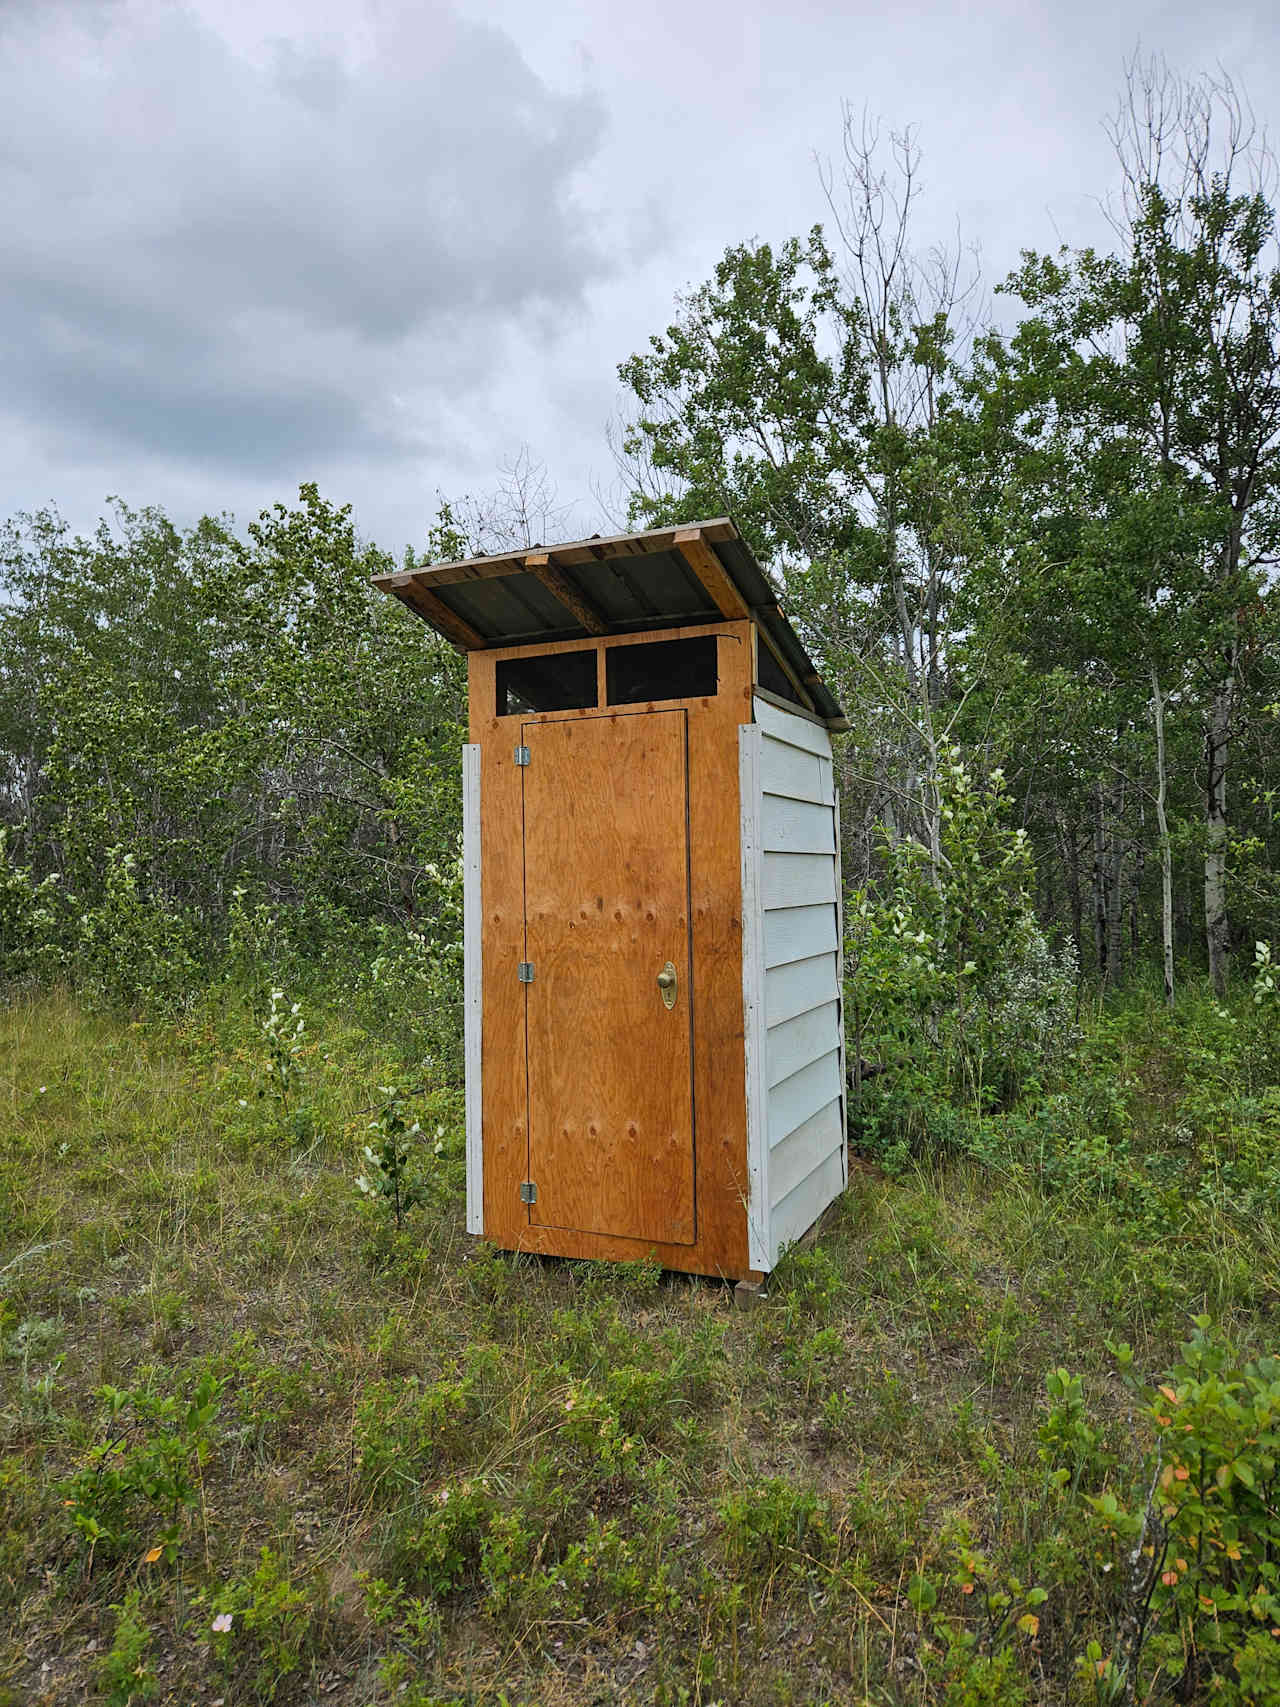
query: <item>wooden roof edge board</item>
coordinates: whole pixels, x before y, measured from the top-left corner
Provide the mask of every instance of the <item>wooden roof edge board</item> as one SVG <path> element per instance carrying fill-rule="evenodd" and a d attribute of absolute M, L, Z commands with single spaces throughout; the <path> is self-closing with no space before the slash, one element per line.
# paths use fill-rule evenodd
<path fill-rule="evenodd" d="M 440 586 L 519 573 L 525 570 L 527 557 L 547 555 L 540 548 L 524 547 L 517 550 L 423 567 L 412 571 L 400 571 L 372 578 L 374 585 L 394 590 L 408 578 Z M 640 533 L 568 542 L 548 549 L 558 562 L 568 566 L 616 556 L 638 556 L 672 549 L 675 534 L 683 530 L 675 525 Z M 741 537 L 733 521 L 726 516 L 698 524 L 705 539 L 712 543 Z"/>
<path fill-rule="evenodd" d="M 675 531 L 673 546 L 679 553 L 722 616 L 731 620 L 741 620 L 750 617 L 750 609 L 743 595 L 708 542 L 705 529 L 700 526 Z"/>
<path fill-rule="evenodd" d="M 548 552 L 526 554 L 524 561 L 526 571 L 533 574 L 553 597 L 579 621 L 589 634 L 599 636 L 609 632 L 610 624 L 598 607 L 572 583 Z"/>
<path fill-rule="evenodd" d="M 409 576 L 408 584 L 392 589 L 399 598 L 460 651 L 484 650 L 490 643 L 462 617 L 453 611 L 431 591 Z"/>
<path fill-rule="evenodd" d="M 751 620 L 800 702 L 836 731 L 849 728 L 844 712 L 820 676 L 782 608 L 767 575 L 760 570 L 731 517 L 546 547 L 533 547 L 457 562 L 391 572 L 371 578 L 373 585 L 400 598 L 457 647 L 467 651 L 508 644 L 537 644 L 541 633 L 483 635 L 433 589 L 468 583 L 475 585 L 491 579 L 530 577 L 579 625 L 587 639 L 689 619 L 692 613 L 675 613 L 649 603 L 642 574 L 633 581 L 624 567 L 629 561 L 668 553 L 676 558 L 722 620 Z M 597 564 L 610 567 L 645 614 L 638 619 L 613 621 L 567 571 Z"/>

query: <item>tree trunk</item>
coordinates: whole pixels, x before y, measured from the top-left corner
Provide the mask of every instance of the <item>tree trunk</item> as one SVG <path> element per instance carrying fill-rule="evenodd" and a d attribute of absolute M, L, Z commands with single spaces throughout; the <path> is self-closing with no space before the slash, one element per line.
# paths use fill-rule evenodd
<path fill-rule="evenodd" d="M 1082 894 L 1078 837 L 1074 825 L 1069 828 L 1062 820 L 1059 831 L 1062 865 L 1071 917 L 1071 928 L 1079 963 L 1083 967 L 1086 959 L 1083 935 L 1083 898 Z"/>
<path fill-rule="evenodd" d="M 1226 892 L 1226 873 L 1228 838 L 1227 793 L 1227 763 L 1235 670 L 1230 668 L 1215 690 L 1210 710 L 1206 740 L 1206 844 L 1204 894 L 1206 938 L 1210 979 L 1217 997 L 1225 996 L 1229 959 L 1229 923 Z"/>
<path fill-rule="evenodd" d="M 1155 664 L 1151 667 L 1152 699 L 1156 741 L 1157 777 L 1156 808 L 1162 884 L 1162 917 L 1161 934 L 1164 980 L 1164 997 L 1166 1004 L 1172 1005 L 1174 1000 L 1174 959 L 1172 857 L 1166 809 L 1166 757 L 1164 727 L 1164 701 Z"/>
<path fill-rule="evenodd" d="M 1121 976 L 1123 954 L 1125 890 L 1125 839 L 1122 831 L 1126 809 L 1126 786 L 1123 780 L 1115 779 L 1109 792 L 1109 822 L 1106 844 L 1107 862 L 1106 885 L 1106 920 L 1108 940 L 1107 975 L 1111 983 L 1118 984 Z"/>
<path fill-rule="evenodd" d="M 1106 870 L 1107 872 L 1104 797 L 1103 785 L 1100 781 L 1095 787 L 1095 820 L 1093 838 L 1092 890 L 1095 958 L 1096 967 L 1101 981 L 1105 983 L 1108 973 L 1107 952 L 1108 948 Z"/>

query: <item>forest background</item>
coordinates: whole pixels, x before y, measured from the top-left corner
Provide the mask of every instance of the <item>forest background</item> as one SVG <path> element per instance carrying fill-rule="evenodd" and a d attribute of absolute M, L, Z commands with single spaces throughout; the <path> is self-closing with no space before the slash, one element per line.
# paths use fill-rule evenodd
<path fill-rule="evenodd" d="M 912 248 L 918 145 L 846 113 L 843 159 L 826 176 L 830 222 L 782 242 L 736 245 L 620 374 L 630 405 L 614 446 L 631 526 L 734 516 L 852 725 L 839 739 L 853 1145 L 888 1183 L 945 1163 L 1105 1207 L 1120 1249 L 1180 1239 L 1195 1257 L 1164 1318 L 1139 1284 L 1108 1305 L 1124 1325 L 1135 1306 L 1167 1368 L 1181 1320 L 1213 1298 L 1236 1325 L 1219 1341 L 1202 1316 L 1171 1392 L 1197 1396 L 1223 1511 L 1199 1512 L 1194 1547 L 1144 1484 L 1164 1421 L 1156 1400 L 1124 1481 L 1063 1369 L 1032 1458 L 1074 1453 L 1065 1484 L 1132 1563 L 1092 1582 L 1042 1634 L 1046 1592 L 952 1534 L 943 1577 L 960 1596 L 983 1584 L 984 1626 L 943 1610 L 929 1570 L 899 1571 L 895 1604 L 915 1618 L 915 1696 L 894 1695 L 895 1620 L 883 1699 L 1018 1700 L 1017 1689 L 1090 1689 L 1129 1700 L 1147 1686 L 1259 1702 L 1280 1673 L 1267 1633 L 1280 1623 L 1273 1501 L 1254 1553 L 1232 1499 L 1275 1484 L 1280 1371 L 1248 1360 L 1267 1332 L 1277 1202 L 1280 720 L 1280 280 L 1274 162 L 1233 85 L 1136 62 L 1113 126 L 1121 177 L 1112 250 L 1029 254 L 999 291 L 1010 324 L 993 330 L 972 256 Z M 238 1097 L 216 1131 L 259 1166 L 264 1133 L 288 1166 L 342 1167 L 333 1098 L 308 1050 L 304 1011 L 358 1022 L 392 1085 L 365 1084 L 377 1112 L 362 1185 L 371 1215 L 389 1209 L 374 1266 L 410 1262 L 403 1229 L 433 1202 L 444 1226 L 460 1049 L 459 747 L 464 738 L 465 664 L 369 578 L 390 569 L 556 539 L 564 515 L 539 464 L 524 456 L 489 497 L 443 500 L 428 540 L 397 563 L 312 485 L 241 530 L 223 516 L 180 529 L 156 509 L 116 503 L 92 536 L 73 535 L 52 510 L 11 518 L 0 546 L 0 976 L 14 1015 L 46 1001 L 207 1040 L 207 1027 L 263 1062 L 256 1103 Z M 60 1486 L 79 1523 L 79 1611 L 146 1671 L 159 1598 L 128 1575 L 145 1478 L 94 1515 L 85 1458 L 94 1403 L 116 1404 L 198 1466 L 225 1370 L 173 1432 L 143 1358 L 133 1389 L 84 1389 L 80 1433 L 66 1434 L 31 1353 L 32 1323 L 63 1320 L 40 1289 L 41 1192 L 61 1171 L 33 1115 L 8 1162 L 21 1267 L 5 1352 L 24 1377 L 17 1444 L 81 1481 L 33 1480 L 33 1512 Z M 292 1654 L 279 1678 L 344 1664 L 350 1643 L 319 1587 L 270 1549 L 238 1599 L 180 1604 L 171 1626 L 235 1671 L 219 1617 Z M 481 1500 L 469 1541 L 392 1539 L 360 1632 L 388 1629 L 388 1690 L 413 1616 L 386 1581 L 419 1581 L 445 1609 L 420 1644 L 447 1671 L 449 1596 L 500 1576 L 501 1526 Z M 730 1563 L 774 1577 L 800 1541 L 843 1570 L 829 1508 L 771 1486 L 743 1506 L 718 1507 Z M 798 1347 L 827 1332 L 838 1280 L 801 1262 L 792 1283 Z M 170 1478 L 173 1510 L 156 1558 L 172 1564 L 186 1531 L 189 1484 Z M 526 1582 L 583 1543 L 571 1525 L 510 1573 Z M 1233 1424 L 1203 1393 L 1212 1383 L 1271 1396 Z M 785 1340 L 832 1427 L 830 1370 Z M 715 1644 L 673 1650 L 673 1678 L 728 1650 L 730 1616 Z M 6 1567 L 35 1629 L 58 1595 L 24 1600 L 25 1541 Z M 433 1145 L 411 1107 L 422 1095 L 444 1099 Z M 1165 1111 L 1139 1145 L 1135 1084 Z M 138 1699 L 122 1662 L 111 1700 Z M 290 1593 L 306 1636 L 288 1650 Z M 1202 1263 L 1235 1252 L 1210 1286 Z M 640 1597 L 639 1619 L 675 1616 Z"/>
<path fill-rule="evenodd" d="M 1272 159 L 1233 88 L 1137 67 L 1114 133 L 1123 176 L 1112 253 L 1030 254 L 998 290 L 1019 308 L 1012 332 L 985 326 L 977 267 L 961 248 L 915 255 L 910 236 L 919 160 L 915 142 L 846 117 L 844 165 L 827 173 L 830 229 L 731 249 L 669 327 L 619 369 L 633 408 L 615 444 L 633 526 L 733 514 L 849 713 L 854 733 L 840 746 L 846 873 L 875 920 L 905 903 L 931 911 L 932 971 L 943 980 L 973 958 L 944 896 L 957 871 L 944 846 L 956 766 L 1002 824 L 1025 832 L 1025 886 L 1043 938 L 1104 984 L 1158 963 L 1170 997 L 1180 962 L 1224 990 L 1233 954 L 1250 964 L 1276 923 L 1277 618 L 1273 569 L 1280 526 L 1280 303 Z M 456 937 L 457 764 L 464 672 L 444 645 L 367 585 L 391 560 L 355 534 L 347 511 L 306 486 L 295 508 L 277 505 L 241 534 L 223 517 L 181 531 L 156 510 L 116 504 L 93 537 L 72 536 L 53 511 L 13 517 L 4 530 L 0 689 L 0 798 L 11 892 L 2 945 L 10 968 L 75 962 L 144 990 L 152 975 L 115 966 L 97 939 L 122 905 L 137 910 L 126 934 L 136 956 L 163 941 L 153 976 L 180 990 L 224 952 L 234 906 L 267 906 L 299 942 L 356 952 Z M 490 498 L 445 501 L 417 562 L 546 541 L 563 521 L 542 468 L 524 455 Z M 40 889 L 39 928 L 19 924 L 19 895 Z M 919 850 L 927 896 L 908 871 Z"/>

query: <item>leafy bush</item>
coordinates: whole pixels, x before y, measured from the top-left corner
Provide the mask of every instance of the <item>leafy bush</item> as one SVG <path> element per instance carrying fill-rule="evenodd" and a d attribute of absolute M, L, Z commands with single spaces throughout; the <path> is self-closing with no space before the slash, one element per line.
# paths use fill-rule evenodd
<path fill-rule="evenodd" d="M 381 1203 L 394 1220 L 397 1229 L 401 1229 L 406 1213 L 430 1200 L 430 1178 L 422 1164 L 428 1148 L 418 1120 L 410 1120 L 405 1109 L 405 1094 L 396 1087 L 382 1086 L 380 1090 L 386 1101 L 368 1130 L 376 1136 L 376 1144 L 362 1147 L 367 1169 L 355 1182 L 359 1191 L 374 1203 Z M 430 1153 L 437 1158 L 443 1153 L 444 1127 L 439 1126 Z"/>
<path fill-rule="evenodd" d="M 738 1569 L 766 1570 L 810 1552 L 822 1552 L 829 1544 L 826 1507 L 814 1490 L 775 1476 L 755 1486 L 729 1492 L 719 1503 L 718 1514 L 727 1558 Z"/>
<path fill-rule="evenodd" d="M 148 1658 L 152 1645 L 152 1636 L 140 1610 L 140 1592 L 135 1586 L 127 1592 L 122 1603 L 112 1607 L 116 1622 L 111 1645 L 98 1662 L 97 1670 L 108 1707 L 130 1707 L 154 1699 L 159 1693 L 158 1678 Z"/>
<path fill-rule="evenodd" d="M 101 897 L 91 904 L 79 904 L 73 951 L 80 986 L 103 1004 L 132 1010 L 171 1009 L 189 1001 L 200 983 L 194 918 L 171 911 L 162 901 L 145 897 L 138 881 L 136 856 L 120 844 L 107 850 Z"/>
<path fill-rule="evenodd" d="M 1116 1348 L 1153 1438 L 1152 1450 L 1130 1473 L 1127 1491 L 1083 1416 L 1079 1384 L 1061 1370 L 1050 1381 L 1054 1405 L 1041 1431 L 1042 1448 L 1080 1496 L 1121 1596 L 1111 1654 L 1089 1651 L 1086 1672 L 1109 1690 L 1133 1700 L 1143 1677 L 1156 1673 L 1179 1680 L 1184 1699 L 1210 1684 L 1216 1700 L 1248 1707 L 1260 1680 L 1275 1676 L 1273 1631 L 1280 1626 L 1280 1358 L 1271 1355 L 1241 1364 L 1201 1315 L 1178 1361 L 1152 1390 L 1132 1378 L 1133 1353 L 1125 1345 Z M 1103 1470 L 1113 1485 L 1091 1493 L 1090 1465 Z"/>
<path fill-rule="evenodd" d="M 425 1067 L 435 1076 L 459 1080 L 463 1066 L 462 993 L 461 868 L 459 860 L 457 875 L 444 884 L 445 902 L 432 929 L 376 926 L 371 933 L 367 956 L 360 969 L 354 991 L 357 1007 L 372 1029 L 391 1033 L 424 1058 Z"/>
<path fill-rule="evenodd" d="M 232 1676 L 249 1670 L 255 1700 L 269 1704 L 300 1668 L 314 1630 L 315 1615 L 309 1594 L 296 1584 L 281 1553 L 263 1545 L 251 1576 L 229 1584 L 212 1596 L 209 1634 L 225 1673 Z"/>
<path fill-rule="evenodd" d="M 0 825 L 0 983 L 25 977 L 47 978 L 60 968 L 63 957 L 58 935 L 61 921 L 60 893 L 57 875 L 50 875 L 37 883 L 30 868 L 18 865 L 11 847 L 12 833 L 8 826 Z"/>
<path fill-rule="evenodd" d="M 218 1413 L 222 1383 L 206 1371 L 186 1399 L 145 1388 L 129 1391 L 105 1384 L 96 1393 L 104 1408 L 102 1438 L 90 1448 L 81 1465 L 62 1490 L 66 1514 L 86 1546 L 86 1567 L 91 1569 L 96 1557 L 119 1558 L 147 1547 L 172 1561 L 181 1539 L 184 1515 L 195 1507 L 199 1497 L 197 1471 L 209 1452 L 211 1427 Z"/>
<path fill-rule="evenodd" d="M 981 784 L 952 747 L 942 752 L 937 783 L 941 817 L 940 858 L 932 865 L 927 850 L 913 840 L 885 839 L 883 881 L 852 896 L 847 911 L 846 961 L 856 1054 L 876 1069 L 861 1086 L 855 1118 L 863 1142 L 892 1161 L 933 1142 L 947 1122 L 938 1109 L 957 1097 L 979 1113 L 1010 1102 L 1028 1083 L 1065 1064 L 1073 1043 L 1077 964 L 1073 946 L 1054 953 L 1036 922 L 1033 911 L 1034 869 L 1026 833 L 1006 828 L 1007 791 L 998 768 Z"/>

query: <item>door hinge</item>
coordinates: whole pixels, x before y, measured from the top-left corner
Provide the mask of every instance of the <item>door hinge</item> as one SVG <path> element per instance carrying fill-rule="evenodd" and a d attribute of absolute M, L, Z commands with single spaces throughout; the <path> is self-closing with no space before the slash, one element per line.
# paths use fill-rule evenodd
<path fill-rule="evenodd" d="M 525 1204 L 535 1204 L 539 1198 L 536 1183 L 528 1180 L 520 1183 L 520 1201 Z"/>
<path fill-rule="evenodd" d="M 517 767 L 528 767 L 530 763 L 530 748 L 526 745 L 517 745 L 514 750 L 514 762 Z"/>
<path fill-rule="evenodd" d="M 521 961 L 518 965 L 518 981 L 525 984 L 531 984 L 534 980 L 534 963 Z"/>

